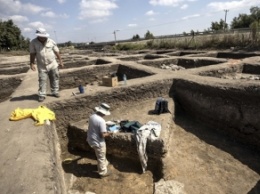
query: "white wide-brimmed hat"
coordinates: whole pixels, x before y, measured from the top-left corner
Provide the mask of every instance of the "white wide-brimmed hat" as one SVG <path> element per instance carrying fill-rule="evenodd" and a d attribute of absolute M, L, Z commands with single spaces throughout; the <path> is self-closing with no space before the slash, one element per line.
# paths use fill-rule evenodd
<path fill-rule="evenodd" d="M 36 36 L 41 37 L 49 37 L 49 35 L 45 29 L 43 28 L 38 28 L 36 31 Z"/>
<path fill-rule="evenodd" d="M 99 107 L 95 107 L 95 109 L 96 111 L 101 113 L 105 115 L 110 115 L 111 114 L 109 110 L 110 108 L 110 106 L 108 104 L 104 103 L 102 103 Z"/>

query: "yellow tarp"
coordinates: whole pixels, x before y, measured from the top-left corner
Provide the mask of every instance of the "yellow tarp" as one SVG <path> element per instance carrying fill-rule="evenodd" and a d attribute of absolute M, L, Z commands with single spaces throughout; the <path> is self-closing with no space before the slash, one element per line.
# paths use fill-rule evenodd
<path fill-rule="evenodd" d="M 43 125 L 45 120 L 52 120 L 50 121 L 56 120 L 55 113 L 46 107 L 44 106 L 39 106 L 38 108 L 34 109 L 24 109 L 18 108 L 16 109 L 12 112 L 10 117 L 9 120 L 15 121 L 23 119 L 32 117 L 36 122 L 35 124 L 36 126 Z"/>

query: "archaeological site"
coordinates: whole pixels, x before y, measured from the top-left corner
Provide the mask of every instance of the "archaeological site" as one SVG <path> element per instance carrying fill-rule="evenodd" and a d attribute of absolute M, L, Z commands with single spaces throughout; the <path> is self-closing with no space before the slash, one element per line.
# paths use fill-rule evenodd
<path fill-rule="evenodd" d="M 38 102 L 38 75 L 29 68 L 29 56 L 1 56 L 0 67 L 0 80 L 1 140 L 0 171 L 1 179 L 0 183 L 1 193 L 7 194 L 142 194 L 260 194 L 260 121 L 258 117 L 260 112 L 260 52 L 235 51 L 231 50 L 218 51 L 192 50 L 151 50 L 115 52 L 110 51 L 76 50 L 62 50 L 62 56 L 65 68 L 60 69 L 60 98 L 55 98 L 49 95 L 43 103 Z M 105 117 L 106 122 L 135 121 L 143 125 L 151 121 L 159 123 L 161 127 L 160 133 L 155 139 L 148 138 L 145 146 L 148 158 L 147 170 L 143 173 L 138 152 L 134 131 L 116 131 L 106 139 L 107 153 L 111 175 L 103 179 L 98 176 L 95 154 L 86 141 L 86 134 L 89 116 L 94 112 L 94 107 L 104 102 L 111 106 L 111 115 Z M 55 113 L 56 120 L 50 122 L 46 120 L 44 125 L 36 126 L 33 118 L 26 118 L 15 121 L 9 121 L 10 113 L 18 108 L 25 109 L 34 109 L 44 105 Z M 161 97 L 168 102 L 169 113 L 154 114 L 156 102 Z M 78 91 L 81 85 L 84 90 Z"/>

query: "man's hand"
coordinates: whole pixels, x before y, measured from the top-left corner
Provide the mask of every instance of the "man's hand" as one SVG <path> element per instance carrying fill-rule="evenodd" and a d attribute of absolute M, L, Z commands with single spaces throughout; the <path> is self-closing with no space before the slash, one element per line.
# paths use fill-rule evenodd
<path fill-rule="evenodd" d="M 36 71 L 36 65 L 33 63 L 31 63 L 30 66 L 31 70 Z"/>
<path fill-rule="evenodd" d="M 59 68 L 63 68 L 64 66 L 63 62 L 61 61 L 59 65 Z"/>
<path fill-rule="evenodd" d="M 114 135 L 113 134 L 113 132 L 109 132 L 107 131 L 108 132 L 104 132 L 101 134 L 103 138 L 110 136 Z"/>
<path fill-rule="evenodd" d="M 112 137 L 114 137 L 114 133 L 112 132 L 110 132 L 109 136 Z"/>

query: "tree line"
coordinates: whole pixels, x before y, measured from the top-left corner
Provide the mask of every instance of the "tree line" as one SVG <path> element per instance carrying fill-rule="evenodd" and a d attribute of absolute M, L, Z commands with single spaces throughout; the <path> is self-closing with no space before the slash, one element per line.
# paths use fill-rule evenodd
<path fill-rule="evenodd" d="M 218 23 L 217 21 L 211 22 L 211 27 L 208 27 L 210 28 L 204 30 L 204 32 L 216 31 L 232 29 L 245 28 L 251 28 L 251 29 L 254 35 L 255 34 L 257 29 L 260 27 L 260 8 L 256 6 L 250 8 L 250 14 L 239 14 L 239 16 L 233 18 L 232 23 L 231 21 L 230 27 L 222 18 Z M 144 36 L 144 39 L 152 39 L 154 38 L 153 34 L 149 31 L 147 31 Z M 137 34 L 132 37 L 132 40 L 140 40 L 140 36 Z M 193 30 L 191 30 L 190 33 L 191 34 L 195 35 L 197 33 Z M 185 32 L 183 32 L 183 34 L 188 34 Z"/>
<path fill-rule="evenodd" d="M 13 22 L 12 20 L 4 21 L 0 20 L 0 50 L 21 50 L 28 49 L 30 41 L 29 37 L 28 39 L 27 37 L 26 39 L 22 36 L 21 31 Z"/>
<path fill-rule="evenodd" d="M 256 26 L 259 26 L 260 16 L 260 8 L 258 7 L 251 7 L 250 10 L 250 14 L 239 14 L 239 16 L 233 18 L 232 22 L 231 23 L 229 27 L 222 18 L 219 22 L 212 22 L 211 25 L 211 30 L 215 31 L 230 28 L 228 29 L 246 28 L 252 28 Z"/>

